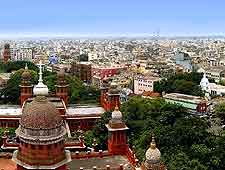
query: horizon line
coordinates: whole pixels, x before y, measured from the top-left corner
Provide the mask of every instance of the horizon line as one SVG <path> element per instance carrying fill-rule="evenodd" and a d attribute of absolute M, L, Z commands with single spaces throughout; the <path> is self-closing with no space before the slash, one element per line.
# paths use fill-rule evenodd
<path fill-rule="evenodd" d="M 100 33 L 102 34 L 96 33 L 57 33 L 47 32 L 45 33 L 0 33 L 0 39 L 9 39 L 28 38 L 80 38 L 102 38 L 106 37 L 110 38 L 117 37 L 125 37 L 129 38 L 136 37 L 149 37 L 153 38 L 153 37 L 163 38 L 184 37 L 225 37 L 225 33 L 217 33 L 199 34 L 193 33 L 192 35 L 191 33 L 185 34 L 174 34 L 176 33 L 168 34 L 164 34 L 144 33 Z"/>

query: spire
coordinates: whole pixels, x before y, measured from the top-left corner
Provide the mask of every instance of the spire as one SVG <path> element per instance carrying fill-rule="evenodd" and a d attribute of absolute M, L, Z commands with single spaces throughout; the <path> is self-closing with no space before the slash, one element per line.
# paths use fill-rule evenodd
<path fill-rule="evenodd" d="M 43 65 L 41 59 L 38 65 L 39 67 L 39 77 L 38 84 L 34 87 L 33 91 L 34 95 L 39 96 L 47 96 L 48 94 L 48 87 L 43 83 L 42 74 L 43 74 L 42 71 L 42 67 L 44 64 Z"/>
<path fill-rule="evenodd" d="M 115 111 L 119 111 L 119 108 L 117 103 L 114 110 Z"/>
<path fill-rule="evenodd" d="M 28 67 L 26 62 L 25 66 L 25 70 L 28 70 Z"/>
<path fill-rule="evenodd" d="M 203 78 L 206 78 L 206 72 L 205 73 L 204 71 Z"/>
<path fill-rule="evenodd" d="M 116 101 L 114 111 L 121 111 L 119 110 L 118 101 Z"/>
<path fill-rule="evenodd" d="M 40 60 L 38 65 L 39 67 L 39 78 L 38 82 L 40 82 L 38 84 L 43 82 L 42 75 L 43 74 L 42 71 L 42 66 L 44 66 L 44 64 L 42 64 L 42 60 Z"/>
<path fill-rule="evenodd" d="M 152 135 L 152 140 L 150 144 L 150 148 L 152 149 L 156 149 L 156 144 L 154 135 Z"/>

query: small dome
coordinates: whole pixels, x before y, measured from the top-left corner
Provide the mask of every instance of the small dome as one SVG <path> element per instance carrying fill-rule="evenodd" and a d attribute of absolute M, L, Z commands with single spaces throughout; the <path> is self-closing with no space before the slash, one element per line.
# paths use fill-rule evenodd
<path fill-rule="evenodd" d="M 117 83 L 113 82 L 110 84 L 110 88 L 108 93 L 111 94 L 119 94 L 118 85 Z"/>
<path fill-rule="evenodd" d="M 60 79 L 64 79 L 65 77 L 65 73 L 63 69 L 60 69 L 60 70 L 57 75 L 58 78 Z"/>
<path fill-rule="evenodd" d="M 21 77 L 24 79 L 30 78 L 31 76 L 29 71 L 25 70 L 22 74 Z"/>
<path fill-rule="evenodd" d="M 65 85 L 66 84 L 65 77 L 65 73 L 63 69 L 60 69 L 60 70 L 57 75 L 57 83 L 60 85 Z"/>
<path fill-rule="evenodd" d="M 114 111 L 112 113 L 112 119 L 115 120 L 122 120 L 122 114 L 119 110 L 118 106 L 116 106 Z"/>
<path fill-rule="evenodd" d="M 38 84 L 34 86 L 33 90 L 33 94 L 37 96 L 47 96 L 48 94 L 48 87 L 44 84 L 41 82 L 38 83 Z"/>
<path fill-rule="evenodd" d="M 25 69 L 21 76 L 22 80 L 31 80 L 31 75 L 28 69 L 26 67 Z"/>
<path fill-rule="evenodd" d="M 31 73 L 30 75 L 29 71 L 24 71 L 21 76 L 22 79 L 25 80 L 31 80 Z"/>
<path fill-rule="evenodd" d="M 153 137 L 152 136 L 152 141 L 150 147 L 146 152 L 145 157 L 146 155 L 146 162 L 149 163 L 156 163 L 160 162 L 161 154 L 158 148 L 156 148 L 155 138 Z"/>
<path fill-rule="evenodd" d="M 48 102 L 47 98 L 43 96 L 42 97 L 38 96 L 31 103 L 26 106 L 22 114 L 20 122 L 21 126 L 25 127 L 23 128 L 40 129 L 50 129 L 55 128 L 61 125 L 62 124 L 62 120 L 60 116 L 60 114 L 56 108 L 52 103 Z"/>

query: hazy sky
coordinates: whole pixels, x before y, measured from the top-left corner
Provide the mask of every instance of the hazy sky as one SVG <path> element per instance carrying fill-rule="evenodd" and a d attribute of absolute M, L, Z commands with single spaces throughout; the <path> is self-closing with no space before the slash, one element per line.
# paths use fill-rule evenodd
<path fill-rule="evenodd" d="M 225 34 L 225 0 L 0 0 L 0 36 L 4 36 L 42 34 L 54 34 L 97 35 L 144 34 L 151 34 L 159 30 L 161 35 L 208 35 Z"/>

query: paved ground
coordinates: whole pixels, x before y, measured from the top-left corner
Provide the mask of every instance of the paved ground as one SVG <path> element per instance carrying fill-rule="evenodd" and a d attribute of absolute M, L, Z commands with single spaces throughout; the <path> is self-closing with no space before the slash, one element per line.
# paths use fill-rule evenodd
<path fill-rule="evenodd" d="M 0 170 L 15 170 L 16 168 L 16 164 L 10 159 L 4 159 L 0 158 Z"/>

